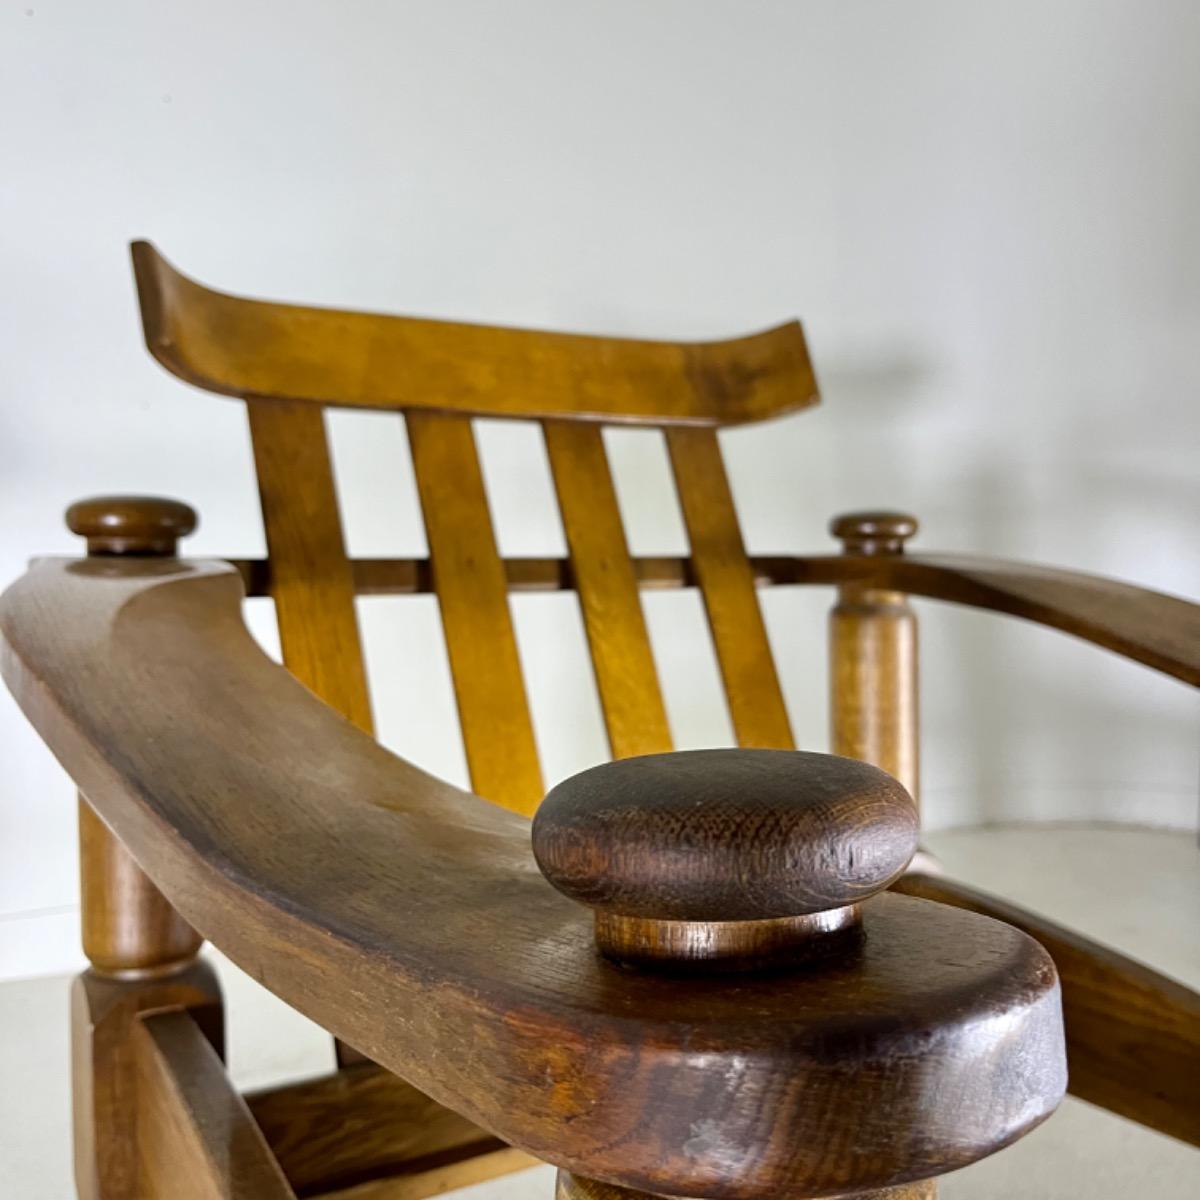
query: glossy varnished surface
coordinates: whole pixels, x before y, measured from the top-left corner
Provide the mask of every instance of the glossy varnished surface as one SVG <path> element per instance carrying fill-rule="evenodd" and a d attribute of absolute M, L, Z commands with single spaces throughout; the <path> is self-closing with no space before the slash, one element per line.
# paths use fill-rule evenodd
<path fill-rule="evenodd" d="M 917 815 L 912 799 L 894 779 L 867 763 L 812 752 L 715 749 L 646 756 L 595 766 L 562 782 L 549 792 L 533 822 L 533 848 L 540 867 L 556 888 L 581 903 L 616 914 L 672 920 L 747 921 L 811 914 L 855 903 L 884 888 L 902 872 L 917 848 Z"/>
<path fill-rule="evenodd" d="M 292 1191 L 241 1097 L 235 1092 L 215 1051 L 190 1015 L 182 1011 L 167 1011 L 143 1016 L 133 1036 L 138 1065 L 137 1107 L 140 1174 L 138 1200 L 296 1200 Z"/>
<path fill-rule="evenodd" d="M 148 242 L 135 242 L 132 248 L 147 347 L 164 368 L 198 387 L 229 395 L 295 399 L 333 405 L 398 409 L 428 409 L 471 414 L 539 417 L 574 416 L 615 422 L 712 424 L 756 420 L 816 404 L 817 388 L 801 328 L 795 321 L 749 337 L 710 343 L 654 342 L 499 328 L 278 304 L 235 297 L 204 287 L 175 270 Z"/>
<path fill-rule="evenodd" d="M 525 821 L 454 790 L 395 758 L 324 706 L 257 650 L 240 624 L 238 576 L 219 565 L 93 562 L 40 564 L 6 596 L 2 611 L 5 675 L 25 710 L 94 803 L 189 921 L 291 1004 L 493 1133 L 557 1164 L 631 1186 L 730 1197 L 875 1186 L 936 1174 L 994 1149 L 1046 1115 L 1063 1091 L 1057 985 L 1043 951 L 1021 934 L 973 915 L 888 894 L 867 903 L 861 952 L 833 967 L 737 982 L 649 978 L 607 964 L 595 954 L 588 914 L 549 888 L 532 863 Z M 102 702 L 85 682 L 100 675 L 107 682 Z"/>
<path fill-rule="evenodd" d="M 1037 913 L 950 878 L 916 873 L 899 881 L 895 890 L 990 915 L 1035 937 L 1054 959 L 1063 987 L 1070 1089 L 1073 1095 L 1200 1147 L 1200 993 L 1102 944 Z"/>
<path fill-rule="evenodd" d="M 1114 579 L 1034 564 L 975 556 L 944 554 L 912 554 L 895 558 L 845 555 L 749 556 L 750 574 L 756 585 L 832 585 L 853 582 L 1012 615 L 1066 632 L 1196 686 L 1200 686 L 1200 604 Z M 430 567 L 426 559 L 362 559 L 351 563 L 358 594 L 413 594 L 431 591 Z M 558 558 L 513 558 L 503 560 L 509 588 L 515 591 L 555 591 L 575 587 L 570 561 Z M 635 557 L 634 571 L 641 589 L 672 589 L 697 586 L 696 568 L 689 557 Z M 266 594 L 272 571 L 262 560 L 233 560 L 252 596 Z"/>

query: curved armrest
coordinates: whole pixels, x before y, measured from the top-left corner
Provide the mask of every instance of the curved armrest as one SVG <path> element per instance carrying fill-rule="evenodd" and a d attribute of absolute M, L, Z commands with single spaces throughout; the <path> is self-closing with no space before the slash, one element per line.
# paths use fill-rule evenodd
<path fill-rule="evenodd" d="M 744 1198 L 837 1188 L 851 1148 L 830 1137 L 829 1113 L 852 1113 L 853 1155 L 895 1144 L 896 1128 L 921 1131 L 905 1144 L 905 1167 L 918 1179 L 976 1159 L 1040 1120 L 1057 1081 L 1058 996 L 1041 951 L 1029 938 L 985 918 L 904 896 L 881 895 L 865 903 L 854 1005 L 845 1005 L 845 974 L 835 969 L 738 978 L 677 978 L 623 970 L 595 954 L 588 912 L 549 887 L 532 859 L 528 824 L 394 757 L 327 707 L 257 648 L 240 621 L 240 577 L 226 564 L 128 558 L 38 562 L 0 601 L 4 676 L 29 717 L 108 825 L 189 922 L 272 991 L 372 1058 L 510 1143 L 572 1170 L 647 1190 Z M 913 947 L 933 938 L 957 947 L 932 971 L 909 969 Z M 868 1109 L 860 1101 L 863 1078 L 879 1079 L 886 1101 Z M 1033 1046 L 1046 1047 L 1046 1067 L 1031 1070 Z M 936 1040 L 927 1033 L 931 1012 L 940 1019 Z M 1013 1046 L 1026 1056 L 1014 1072 Z"/>
<path fill-rule="evenodd" d="M 1006 613 L 1072 634 L 1196 686 L 1200 686 L 1200 604 L 1118 580 L 1045 566 L 977 556 L 946 554 L 902 554 L 871 556 L 848 555 L 796 558 L 790 577 L 779 582 L 818 583 L 860 582 L 926 597 Z"/>

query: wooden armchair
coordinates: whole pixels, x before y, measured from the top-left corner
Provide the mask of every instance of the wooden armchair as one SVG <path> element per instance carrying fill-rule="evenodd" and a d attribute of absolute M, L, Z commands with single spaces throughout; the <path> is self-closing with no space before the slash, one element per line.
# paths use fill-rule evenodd
<path fill-rule="evenodd" d="M 744 552 L 715 430 L 816 404 L 816 384 L 798 324 L 731 342 L 687 345 L 568 336 L 309 309 L 234 298 L 196 285 L 139 242 L 133 254 L 148 348 L 180 379 L 246 401 L 270 554 L 266 561 L 187 561 L 174 552 L 197 518 L 180 502 L 114 497 L 79 502 L 67 514 L 89 557 L 36 562 L 0 605 L 4 678 L 79 788 L 86 971 L 75 984 L 73 1024 L 77 1188 L 84 1199 L 340 1196 L 345 1200 L 413 1200 L 544 1160 L 557 1164 L 563 1200 L 618 1200 L 646 1193 L 691 1197 L 932 1197 L 935 1177 L 1006 1145 L 1051 1113 L 1064 1090 L 1063 1015 L 1072 1092 L 1200 1145 L 1200 1000 L 1189 990 L 1080 936 L 910 862 L 917 838 L 916 628 L 908 593 L 991 609 L 1057 627 L 1194 684 L 1200 681 L 1200 607 L 1121 583 L 1019 564 L 904 552 L 916 521 L 894 513 L 851 514 L 833 522 L 844 554 L 750 559 Z M 353 597 L 433 591 L 439 599 L 473 790 L 468 795 L 390 754 L 374 741 Z M 507 597 L 510 590 L 577 590 L 614 761 L 569 780 L 544 795 Z M 322 412 L 328 405 L 396 410 L 406 420 L 430 549 L 428 560 L 349 560 L 344 549 Z M 222 1008 L 201 937 L 340 1040 L 335 1074 L 242 1098 L 221 1065 Z M 740 749 L 674 754 L 639 600 L 639 587 L 700 588 Z M 501 559 L 496 550 L 470 421 L 477 415 L 540 421 L 569 544 L 568 559 Z M 839 589 L 831 627 L 834 757 L 795 752 L 755 590 L 770 584 L 829 584 Z M 606 422 L 663 428 L 690 540 L 690 558 L 632 558 L 626 547 L 600 430 Z M 270 595 L 276 604 L 286 671 L 261 654 L 239 619 L 242 595 Z"/>

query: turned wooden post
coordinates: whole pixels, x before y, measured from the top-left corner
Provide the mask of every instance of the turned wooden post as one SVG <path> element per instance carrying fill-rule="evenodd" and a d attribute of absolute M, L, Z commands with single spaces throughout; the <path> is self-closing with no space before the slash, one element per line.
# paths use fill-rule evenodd
<path fill-rule="evenodd" d="M 919 796 L 918 636 L 916 616 L 903 593 L 853 582 L 842 584 L 830 617 L 831 746 L 832 753 L 869 762 L 897 778 L 916 800 Z M 830 532 L 842 541 L 846 555 L 870 556 L 899 555 L 918 527 L 915 517 L 891 512 L 861 512 L 842 515 L 831 521 Z"/>
<path fill-rule="evenodd" d="M 704 973 L 839 969 L 847 971 L 847 1004 L 854 1004 L 852 982 L 864 903 L 900 876 L 917 848 L 918 820 L 914 801 L 896 781 L 872 765 L 814 753 L 743 750 L 717 750 L 647 756 L 603 765 L 568 780 L 551 791 L 534 820 L 532 845 L 540 869 L 555 888 L 594 910 L 596 946 L 604 956 L 631 968 Z M 937 1185 L 930 1178 L 912 1181 L 901 1154 L 890 1168 L 897 1185 L 845 1191 L 859 1200 L 934 1200 Z M 643 1200 L 653 1195 L 559 1170 L 557 1200 Z M 882 1085 L 863 1077 L 863 1104 L 873 1103 L 870 1089 Z M 897 1130 L 898 1146 L 910 1131 Z"/>
<path fill-rule="evenodd" d="M 79 808 L 82 938 L 84 952 L 96 973 L 112 978 L 139 978 L 176 971 L 194 959 L 202 941 L 177 913 L 81 796 Z M 178 538 L 193 532 L 198 520 L 191 507 L 173 500 L 144 497 L 102 497 L 76 502 L 66 512 L 66 523 L 71 531 L 86 538 L 89 557 L 117 556 L 174 557 Z"/>
<path fill-rule="evenodd" d="M 132 1200 L 139 1195 L 136 1119 L 136 1063 L 130 1038 L 140 1012 L 176 1007 L 188 1009 L 220 1052 L 223 1034 L 219 986 L 210 966 L 196 959 L 203 940 L 176 911 L 81 795 L 79 805 L 82 943 L 91 967 L 76 979 L 72 997 L 73 1104 L 76 1184 L 81 1200 Z M 189 506 L 167 499 L 119 496 L 82 500 L 67 509 L 66 520 L 71 531 L 86 538 L 89 557 L 166 558 L 175 555 L 177 539 L 195 529 L 197 516 Z"/>

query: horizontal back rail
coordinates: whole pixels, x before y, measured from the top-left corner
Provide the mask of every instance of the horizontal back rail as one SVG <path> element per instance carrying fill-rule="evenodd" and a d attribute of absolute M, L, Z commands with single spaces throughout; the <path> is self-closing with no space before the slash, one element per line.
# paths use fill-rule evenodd
<path fill-rule="evenodd" d="M 200 388 L 221 394 L 291 399 L 328 405 L 396 410 L 427 409 L 496 417 L 564 417 L 646 424 L 724 424 L 754 421 L 809 407 L 819 399 L 802 329 L 795 321 L 748 337 L 716 342 L 666 342 L 564 334 L 314 308 L 234 297 L 202 286 L 176 270 L 148 242 L 134 242 L 132 251 L 147 349 L 168 371 Z"/>
<path fill-rule="evenodd" d="M 1116 580 L 1014 562 L 941 554 L 882 558 L 847 555 L 747 556 L 755 585 L 833 585 L 856 582 L 1018 617 L 1065 632 L 1200 688 L 1200 606 L 1175 596 L 1151 591 Z M 431 592 L 429 562 L 424 558 L 352 559 L 355 588 L 359 595 L 403 595 Z M 502 559 L 510 592 L 571 590 L 576 586 L 570 559 L 554 557 Z M 698 586 L 693 560 L 679 556 L 642 556 L 633 558 L 634 573 L 642 590 L 669 590 Z M 271 566 L 262 559 L 232 559 L 228 562 L 240 572 L 248 596 L 269 595 Z"/>

